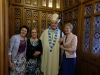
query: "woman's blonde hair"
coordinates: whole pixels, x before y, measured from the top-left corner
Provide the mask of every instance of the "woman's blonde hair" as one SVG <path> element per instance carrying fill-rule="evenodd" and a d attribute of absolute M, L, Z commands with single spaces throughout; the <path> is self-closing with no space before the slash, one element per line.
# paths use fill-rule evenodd
<path fill-rule="evenodd" d="M 73 25 L 71 23 L 67 23 L 67 25 L 66 23 L 64 27 L 68 26 L 72 31 L 73 29 Z"/>

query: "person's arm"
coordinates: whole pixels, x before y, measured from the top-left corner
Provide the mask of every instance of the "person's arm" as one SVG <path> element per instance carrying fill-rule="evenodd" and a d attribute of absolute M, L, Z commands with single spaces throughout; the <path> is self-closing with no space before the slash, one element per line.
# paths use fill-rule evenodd
<path fill-rule="evenodd" d="M 60 45 L 63 45 L 63 38 L 62 36 L 59 40 Z"/>
<path fill-rule="evenodd" d="M 70 52 L 75 52 L 76 51 L 77 43 L 77 36 L 76 36 L 72 39 L 71 43 L 73 43 L 70 45 L 73 45 L 69 48 L 65 48 L 62 44 L 60 47 L 64 50 Z"/>
<path fill-rule="evenodd" d="M 63 33 L 62 32 L 62 37 L 60 37 L 59 41 L 60 45 L 63 45 L 64 37 L 65 37 Z"/>
<path fill-rule="evenodd" d="M 9 67 L 11 68 L 12 67 L 11 56 L 12 55 L 8 55 Z"/>
<path fill-rule="evenodd" d="M 39 40 L 38 50 L 36 52 L 35 50 L 34 56 L 38 56 L 38 55 L 42 54 L 43 49 L 42 46 L 41 40 Z"/>
<path fill-rule="evenodd" d="M 11 59 L 12 51 L 14 46 L 15 40 L 15 36 L 12 36 L 10 40 L 9 47 L 8 58 L 10 66 L 11 67 L 12 67 L 12 63 Z"/>
<path fill-rule="evenodd" d="M 29 44 L 30 44 L 30 40 L 28 38 L 27 42 L 27 46 L 26 53 L 26 58 L 27 60 L 32 57 L 33 57 L 33 51 L 32 53 L 33 49 L 32 51 L 31 48 Z"/>

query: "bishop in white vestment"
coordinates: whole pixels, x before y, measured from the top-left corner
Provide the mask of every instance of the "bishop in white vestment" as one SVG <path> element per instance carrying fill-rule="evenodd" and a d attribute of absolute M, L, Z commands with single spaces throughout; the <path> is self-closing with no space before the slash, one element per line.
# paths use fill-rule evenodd
<path fill-rule="evenodd" d="M 42 42 L 43 50 L 41 64 L 41 69 L 44 74 L 45 75 L 58 75 L 59 65 L 59 45 L 60 31 L 58 27 L 57 28 L 58 22 L 58 14 L 55 14 L 52 16 L 51 25 L 48 29 L 44 30 L 44 31 L 41 36 L 40 38 Z"/>

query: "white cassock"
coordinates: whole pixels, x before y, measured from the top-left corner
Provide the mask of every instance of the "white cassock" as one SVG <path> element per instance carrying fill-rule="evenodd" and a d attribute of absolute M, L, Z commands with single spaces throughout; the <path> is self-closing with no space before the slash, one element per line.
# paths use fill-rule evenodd
<path fill-rule="evenodd" d="M 41 63 L 41 69 L 44 74 L 45 75 L 57 75 L 58 74 L 59 66 L 59 41 L 60 35 L 60 31 L 58 28 L 57 34 L 57 38 L 55 44 L 52 49 L 52 51 L 50 51 L 50 45 L 48 39 L 50 39 L 48 36 L 48 32 L 49 34 L 48 30 L 50 29 L 46 29 L 42 34 L 40 38 L 42 42 L 43 50 L 42 58 Z M 53 36 L 53 40 L 55 36 L 55 32 L 51 32 L 51 35 Z"/>

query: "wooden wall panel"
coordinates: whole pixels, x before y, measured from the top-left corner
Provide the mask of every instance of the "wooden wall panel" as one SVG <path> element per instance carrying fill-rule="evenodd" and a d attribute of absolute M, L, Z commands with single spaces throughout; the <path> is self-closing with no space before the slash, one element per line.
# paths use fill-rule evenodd
<path fill-rule="evenodd" d="M 4 13 L 3 7 L 4 1 L 2 0 L 0 0 L 0 75 L 4 75 L 4 71 L 3 73 L 4 69 L 4 56 L 3 58 L 4 52 L 4 41 L 3 43 L 4 37 L 4 26 L 3 28 L 4 22 L 4 17 L 3 19 L 4 15 L 3 17 Z"/>
<path fill-rule="evenodd" d="M 9 28 L 8 23 L 8 0 L 0 0 L 0 75 L 8 75 L 8 39 L 9 37 L 8 34 L 9 36 L 8 32 L 9 34 L 8 30 L 8 26 Z"/>
<path fill-rule="evenodd" d="M 81 63 L 80 68 L 80 72 L 79 70 L 80 74 L 81 75 L 89 75 L 87 74 L 88 72 L 88 62 L 84 60 L 81 60 L 80 65 Z"/>
<path fill-rule="evenodd" d="M 64 24 L 68 23 L 72 23 L 74 28 L 73 29 L 73 33 L 77 35 L 77 31 L 78 33 L 77 29 L 79 24 L 78 16 L 79 12 L 79 8 L 78 7 L 74 7 L 76 8 L 72 8 L 71 10 L 64 11 L 63 20 Z"/>
<path fill-rule="evenodd" d="M 36 9 L 38 10 L 29 8 L 27 9 L 28 8 L 24 8 L 24 9 L 23 15 L 24 14 L 23 18 L 24 16 L 23 20 L 24 18 L 23 24 L 27 25 L 30 29 L 34 28 L 34 27 L 38 29 L 38 31 L 39 37 L 43 31 L 47 28 L 48 28 L 50 24 L 50 20 L 52 15 L 54 12 L 42 10 L 40 10 Z"/>
<path fill-rule="evenodd" d="M 21 0 L 10 0 L 12 4 L 14 4 L 23 5 L 23 2 L 25 1 Z"/>
<path fill-rule="evenodd" d="M 4 75 L 8 75 L 8 68 L 7 67 L 9 66 L 7 60 L 8 62 L 8 56 L 9 42 L 9 25 L 8 12 L 8 5 L 9 7 L 8 2 L 9 4 L 8 0 L 5 0 L 4 6 L 5 4 L 5 8 L 4 15 L 5 13 L 4 17 L 5 15 L 4 20 Z M 4 7 L 3 6 L 3 8 L 4 8 Z"/>
<path fill-rule="evenodd" d="M 10 37 L 15 34 L 18 34 L 19 32 L 20 26 L 24 25 L 23 24 L 23 11 L 21 6 L 11 6 L 9 12 L 12 11 L 9 16 L 10 16 L 10 20 L 9 21 L 10 23 L 9 28 L 10 26 L 9 32 L 10 34 L 9 35 Z"/>
<path fill-rule="evenodd" d="M 99 75 L 99 67 L 93 64 L 91 64 L 87 67 L 89 67 L 88 71 L 88 75 Z"/>
<path fill-rule="evenodd" d="M 43 31 L 43 30 L 47 28 L 49 23 L 50 23 L 50 19 L 49 19 L 51 15 L 51 13 L 57 12 L 61 12 L 62 10 L 62 8 L 57 8 L 54 6 L 56 1 L 57 0 L 53 0 L 53 7 L 48 7 L 48 0 L 46 1 L 46 5 L 45 8 L 42 4 L 42 1 L 44 0 L 39 1 L 41 0 L 10 0 L 10 11 L 13 11 L 11 12 L 10 13 L 10 27 L 13 29 L 9 31 L 9 33 L 10 37 L 15 34 L 18 34 L 18 29 L 19 31 L 20 26 L 25 25 L 27 25 L 30 29 L 34 27 L 34 26 L 37 27 L 39 35 L 40 36 Z M 45 19 L 41 18 L 43 17 L 47 17 Z M 43 12 L 47 13 L 45 14 L 41 13 Z"/>

